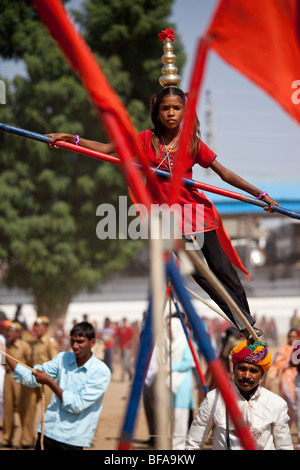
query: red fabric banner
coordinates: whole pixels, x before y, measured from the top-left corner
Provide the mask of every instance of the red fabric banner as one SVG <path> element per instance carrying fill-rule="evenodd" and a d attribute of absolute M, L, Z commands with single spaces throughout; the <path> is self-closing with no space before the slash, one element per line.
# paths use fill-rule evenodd
<path fill-rule="evenodd" d="M 133 155 L 139 159 L 147 176 L 150 189 L 151 181 L 154 177 L 150 171 L 149 164 L 137 137 L 137 132 L 132 124 L 125 108 L 110 85 L 89 48 L 75 27 L 60 0 L 32 0 L 39 15 L 62 50 L 73 68 L 79 75 L 94 104 L 97 108 L 101 119 L 104 123 L 110 137 L 115 144 L 122 163 L 122 168 L 133 192 L 140 203 L 144 204 L 149 210 L 152 198 L 139 171 L 133 163 Z"/>
<path fill-rule="evenodd" d="M 274 98 L 296 122 L 300 124 L 300 76 L 300 0 L 220 0 L 212 21 L 206 32 L 206 37 L 210 41 L 209 47 L 214 49 L 224 60 L 240 71 Z"/>

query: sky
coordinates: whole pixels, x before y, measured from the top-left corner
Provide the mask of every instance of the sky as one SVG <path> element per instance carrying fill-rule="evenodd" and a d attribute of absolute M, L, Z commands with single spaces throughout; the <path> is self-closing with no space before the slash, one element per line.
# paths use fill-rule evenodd
<path fill-rule="evenodd" d="M 287 185 L 290 180 L 299 180 L 300 190 L 300 138 L 299 125 L 268 95 L 236 70 L 229 66 L 211 50 L 208 57 L 206 71 L 197 110 L 201 125 L 202 139 L 206 141 L 208 127 L 206 118 L 207 104 L 207 91 L 209 91 L 213 112 L 213 123 L 210 129 L 213 133 L 212 147 L 216 152 L 221 163 L 263 190 L 267 190 L 269 180 L 278 180 Z M 177 71 L 182 77 L 181 87 L 184 91 L 188 91 L 191 71 L 198 42 L 210 22 L 219 0 L 175 0 L 173 10 L 170 21 L 176 25 L 175 34 L 179 34 L 187 55 L 187 62 L 183 70 Z M 9 66 L 0 62 L 0 75 L 9 75 L 14 74 L 16 70 L 20 73 L 20 64 Z M 198 179 L 202 178 L 202 170 L 196 170 L 194 177 Z M 81 0 L 72 0 L 72 4 L 76 6 Z M 209 179 L 214 177 L 206 172 L 205 177 Z M 300 69 L 299 76 L 294 79 L 300 79 Z"/>
<path fill-rule="evenodd" d="M 213 112 L 213 124 L 211 128 L 214 136 L 213 140 L 218 158 L 221 163 L 254 184 L 257 182 L 261 185 L 271 179 L 278 179 L 284 183 L 291 179 L 298 179 L 300 188 L 300 129 L 298 124 L 268 95 L 235 69 L 225 63 L 215 52 L 211 51 L 208 57 L 204 82 L 198 106 L 198 115 L 200 120 L 203 140 L 205 140 L 207 130 L 205 114 L 207 110 L 206 99 L 206 93 L 209 89 Z M 187 64 L 183 70 L 181 88 L 188 90 L 191 71 L 198 42 L 211 20 L 218 2 L 217 0 L 175 0 L 172 19 L 177 25 L 176 31 L 180 36 L 188 56 Z M 299 76 L 294 79 L 300 79 L 300 67 Z"/>

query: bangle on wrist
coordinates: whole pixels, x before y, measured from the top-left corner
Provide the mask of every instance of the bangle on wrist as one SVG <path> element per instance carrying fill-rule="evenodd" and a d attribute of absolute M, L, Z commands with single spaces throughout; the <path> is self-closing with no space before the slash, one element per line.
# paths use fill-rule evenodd
<path fill-rule="evenodd" d="M 263 198 L 265 196 L 269 194 L 266 192 L 264 192 L 260 194 L 257 198 L 259 200 Z"/>
<path fill-rule="evenodd" d="M 76 138 L 75 145 L 78 145 L 79 144 L 80 136 L 79 135 L 75 135 Z"/>

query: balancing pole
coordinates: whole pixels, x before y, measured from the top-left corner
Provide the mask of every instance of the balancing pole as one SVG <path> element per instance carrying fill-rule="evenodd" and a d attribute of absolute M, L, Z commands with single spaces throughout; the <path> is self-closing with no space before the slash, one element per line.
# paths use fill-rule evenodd
<path fill-rule="evenodd" d="M 269 207 L 267 203 L 252 196 L 228 190 L 211 185 L 191 179 L 183 178 L 183 184 L 189 187 L 193 187 L 199 190 L 205 191 L 254 205 L 262 208 Z M 117 157 L 99 152 L 77 145 L 64 141 L 58 141 L 55 143 L 57 147 L 93 158 L 99 160 L 108 162 L 119 165 L 122 165 L 122 161 Z M 9 125 L 4 123 L 0 123 L 0 130 L 4 131 L 35 140 L 48 144 L 50 140 L 50 137 L 46 135 L 37 133 L 14 126 Z M 300 220 L 300 212 L 294 211 L 275 205 L 273 211 L 290 217 L 295 219 Z M 156 172 L 157 176 L 168 179 L 171 177 L 170 173 L 164 170 L 151 168 L 149 169 Z M 141 167 L 141 165 L 135 163 L 134 166 Z"/>

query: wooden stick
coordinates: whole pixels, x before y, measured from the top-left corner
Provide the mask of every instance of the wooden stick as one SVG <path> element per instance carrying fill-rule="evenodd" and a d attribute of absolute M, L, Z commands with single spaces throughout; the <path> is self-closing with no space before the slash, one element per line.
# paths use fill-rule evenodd
<path fill-rule="evenodd" d="M 34 369 L 32 368 L 28 365 L 24 363 L 12 356 L 8 353 L 5 351 L 1 349 L 0 350 L 0 354 L 4 354 L 7 357 L 13 360 L 23 366 L 27 368 L 33 372 L 34 372 Z"/>
<path fill-rule="evenodd" d="M 206 305 L 207 307 L 211 309 L 219 315 L 223 317 L 222 318 L 230 323 L 234 326 L 235 326 L 233 322 L 219 309 L 212 305 L 205 299 L 200 296 L 191 290 L 190 288 L 186 287 L 186 290 L 196 299 L 200 301 Z"/>
<path fill-rule="evenodd" d="M 151 251 L 150 261 L 151 287 L 153 310 L 153 333 L 157 343 L 158 351 L 158 362 L 157 379 L 155 383 L 156 415 L 157 429 L 159 437 L 158 444 L 158 448 L 162 450 L 170 450 L 170 443 L 167 437 L 168 417 L 168 411 L 166 405 L 168 399 L 166 386 L 164 349 L 164 325 L 163 312 L 165 293 L 165 276 L 163 254 L 164 254 L 163 243 L 161 236 L 161 220 L 158 214 L 154 214 L 151 229 L 152 237 L 150 245 Z"/>
<path fill-rule="evenodd" d="M 225 301 L 238 317 L 248 331 L 252 336 L 255 341 L 259 341 L 257 334 L 232 298 L 217 278 L 212 272 L 209 268 L 193 250 L 184 250 L 193 263 L 196 268 L 201 272 L 222 297 Z M 185 249 L 183 242 L 183 249 Z"/>

